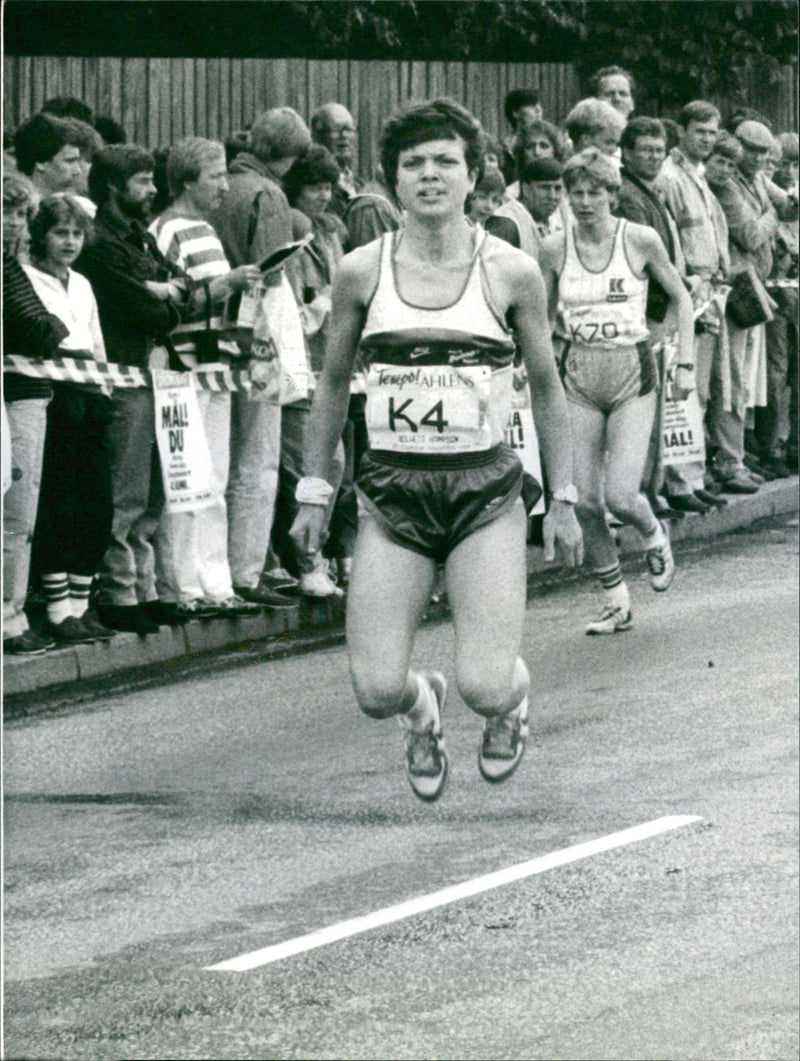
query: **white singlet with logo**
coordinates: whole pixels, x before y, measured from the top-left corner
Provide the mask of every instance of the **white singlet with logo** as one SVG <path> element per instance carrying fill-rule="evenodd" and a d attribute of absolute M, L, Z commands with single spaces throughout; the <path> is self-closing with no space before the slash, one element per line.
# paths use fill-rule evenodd
<path fill-rule="evenodd" d="M 366 370 L 367 424 L 371 449 L 422 455 L 466 453 L 487 450 L 501 442 L 511 405 L 514 344 L 509 331 L 493 306 L 481 252 L 488 234 L 478 229 L 472 263 L 464 288 L 453 304 L 440 308 L 419 307 L 406 302 L 398 292 L 394 256 L 398 233 L 386 233 L 382 238 L 378 284 L 370 302 L 359 348 Z"/>
<path fill-rule="evenodd" d="M 630 265 L 625 246 L 627 220 L 619 219 L 609 260 L 602 270 L 594 271 L 584 266 L 575 242 L 575 228 L 570 224 L 565 230 L 565 260 L 559 279 L 559 297 L 555 332 L 557 336 L 574 343 L 595 348 L 631 347 L 648 338 L 645 313 L 649 280 L 636 276 Z"/>

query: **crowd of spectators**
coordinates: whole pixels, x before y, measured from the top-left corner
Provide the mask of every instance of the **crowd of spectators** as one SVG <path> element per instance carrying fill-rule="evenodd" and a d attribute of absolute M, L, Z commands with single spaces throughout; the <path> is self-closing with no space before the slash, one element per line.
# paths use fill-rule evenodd
<path fill-rule="evenodd" d="M 380 173 L 358 172 L 356 120 L 341 102 L 326 103 L 306 121 L 289 106 L 270 109 L 223 143 L 192 136 L 157 151 L 129 143 L 121 126 L 78 100 L 59 97 L 4 138 L 3 215 L 3 334 L 5 354 L 192 372 L 247 368 L 251 389 L 198 390 L 198 403 L 212 464 L 210 502 L 196 511 L 166 512 L 152 390 L 139 386 L 106 388 L 3 369 L 4 458 L 12 457 L 5 493 L 3 535 L 4 650 L 33 656 L 59 645 L 111 639 L 119 629 L 144 635 L 189 619 L 293 606 L 299 595 L 337 599 L 346 591 L 357 526 L 355 476 L 368 443 L 362 380 L 356 371 L 328 514 L 328 541 L 318 556 L 298 556 L 288 535 L 295 512 L 311 398 L 329 340 L 332 283 L 343 254 L 403 225 L 402 213 Z M 742 108 L 725 121 L 711 101 L 690 101 L 672 120 L 637 114 L 634 78 L 619 66 L 597 71 L 589 97 L 578 102 L 559 126 L 545 115 L 536 89 L 516 89 L 505 99 L 509 133 L 498 141 L 486 136 L 483 167 L 467 207 L 470 220 L 537 259 L 543 239 L 573 224 L 563 185 L 563 166 L 571 154 L 594 147 L 620 167 L 614 213 L 655 230 L 692 298 L 695 320 L 693 381 L 704 418 L 707 460 L 662 468 L 656 429 L 644 485 L 657 516 L 676 519 L 726 504 L 726 494 L 757 492 L 764 480 L 797 473 L 798 391 L 797 349 L 798 141 L 797 132 L 777 130 L 758 112 Z M 309 382 L 307 390 L 278 399 L 262 386 L 292 327 L 301 335 Z M 726 298 L 735 276 L 746 273 L 770 319 L 750 325 L 726 311 Z M 651 279 L 646 307 L 651 344 L 664 346 L 677 325 L 663 290 Z M 276 249 L 301 244 L 285 263 L 265 272 L 261 265 Z M 254 323 L 259 317 L 282 322 L 267 342 Z"/>

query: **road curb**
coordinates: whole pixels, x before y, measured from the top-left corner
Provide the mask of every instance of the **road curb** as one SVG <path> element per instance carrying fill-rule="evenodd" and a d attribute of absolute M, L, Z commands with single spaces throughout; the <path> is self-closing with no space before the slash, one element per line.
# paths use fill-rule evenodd
<path fill-rule="evenodd" d="M 3 659 L 3 697 L 8 706 L 34 700 L 39 693 L 51 700 L 61 688 L 72 699 L 77 689 L 105 683 L 119 688 L 129 677 L 132 683 L 156 665 L 161 673 L 184 669 L 189 662 L 222 654 L 229 659 L 240 653 L 244 659 L 272 659 L 324 647 L 343 639 L 344 602 L 300 600 L 293 608 L 244 617 L 194 620 L 180 627 L 162 628 L 158 634 L 143 636 L 120 632 L 113 641 L 62 648 L 34 658 L 8 656 Z M 797 512 L 799 507 L 797 476 L 764 484 L 756 495 L 732 496 L 725 508 L 715 509 L 704 516 L 691 514 L 671 524 L 672 542 L 708 539 L 746 527 L 759 519 Z M 544 562 L 541 548 L 529 548 L 527 562 L 529 590 L 544 581 L 552 583 L 567 577 L 567 573 Z M 638 536 L 627 527 L 619 532 L 620 551 L 623 558 L 642 551 Z M 446 607 L 431 608 L 430 618 L 437 619 L 447 614 Z"/>

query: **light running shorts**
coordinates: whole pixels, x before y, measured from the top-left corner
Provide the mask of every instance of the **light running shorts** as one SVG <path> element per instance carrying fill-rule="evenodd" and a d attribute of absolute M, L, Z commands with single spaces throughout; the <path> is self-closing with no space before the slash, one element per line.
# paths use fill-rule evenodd
<path fill-rule="evenodd" d="M 598 348 L 567 342 L 559 358 L 560 374 L 568 400 L 608 414 L 629 402 L 652 393 L 658 386 L 658 374 L 655 358 L 648 343 L 641 343 L 635 346 L 614 348 Z"/>

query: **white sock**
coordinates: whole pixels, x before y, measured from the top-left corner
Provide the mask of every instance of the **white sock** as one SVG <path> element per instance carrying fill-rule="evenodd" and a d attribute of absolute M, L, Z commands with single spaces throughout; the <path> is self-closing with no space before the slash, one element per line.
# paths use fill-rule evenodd
<path fill-rule="evenodd" d="M 46 602 L 47 617 L 51 623 L 58 624 L 72 616 L 72 612 L 69 591 L 68 577 L 66 572 L 59 573 L 48 573 L 41 576 L 42 587 Z"/>
<path fill-rule="evenodd" d="M 666 540 L 666 534 L 660 522 L 656 518 L 654 529 L 648 534 L 642 536 L 646 550 L 657 548 L 665 544 Z"/>
<path fill-rule="evenodd" d="M 630 603 L 629 592 L 626 583 L 623 581 L 616 585 L 603 591 L 606 599 L 610 607 L 626 612 L 630 609 Z"/>

